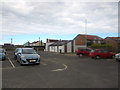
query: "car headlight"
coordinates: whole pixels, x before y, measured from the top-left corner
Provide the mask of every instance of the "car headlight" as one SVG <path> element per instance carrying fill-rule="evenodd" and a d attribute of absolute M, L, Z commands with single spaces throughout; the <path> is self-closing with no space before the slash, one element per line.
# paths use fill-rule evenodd
<path fill-rule="evenodd" d="M 23 56 L 21 56 L 21 58 L 26 58 Z"/>
<path fill-rule="evenodd" d="M 40 58 L 40 55 L 37 56 Z"/>

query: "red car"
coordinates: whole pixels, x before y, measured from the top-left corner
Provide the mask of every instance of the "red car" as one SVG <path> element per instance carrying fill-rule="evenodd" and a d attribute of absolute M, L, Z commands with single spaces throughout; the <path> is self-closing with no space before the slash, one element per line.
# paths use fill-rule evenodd
<path fill-rule="evenodd" d="M 77 55 L 81 56 L 85 55 L 89 55 L 89 54 L 91 50 L 92 49 L 87 48 L 85 49 L 78 49 L 76 52 Z"/>
<path fill-rule="evenodd" d="M 101 58 L 114 58 L 115 57 L 115 53 L 109 52 L 105 50 L 101 49 L 94 49 L 96 50 L 91 50 L 90 54 L 89 55 L 90 57 L 98 59 Z"/>

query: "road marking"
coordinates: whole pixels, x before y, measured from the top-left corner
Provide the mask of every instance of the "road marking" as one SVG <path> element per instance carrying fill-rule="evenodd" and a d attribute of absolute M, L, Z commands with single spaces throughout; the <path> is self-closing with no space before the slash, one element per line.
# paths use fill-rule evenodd
<path fill-rule="evenodd" d="M 67 65 L 63 64 L 61 64 L 65 67 L 63 69 L 59 69 L 53 70 L 51 71 L 63 71 L 67 69 Z"/>
<path fill-rule="evenodd" d="M 14 69 L 15 67 L 15 66 L 12 62 L 8 56 L 8 59 L 11 64 Z"/>
<path fill-rule="evenodd" d="M 43 64 L 45 66 L 48 64 L 42 63 L 40 64 Z"/>

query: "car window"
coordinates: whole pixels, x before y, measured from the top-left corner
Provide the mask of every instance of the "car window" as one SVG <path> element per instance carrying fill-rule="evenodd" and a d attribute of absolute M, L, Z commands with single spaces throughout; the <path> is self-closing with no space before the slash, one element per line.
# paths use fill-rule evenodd
<path fill-rule="evenodd" d="M 108 53 L 108 51 L 104 50 L 103 49 L 103 53 Z"/>
<path fill-rule="evenodd" d="M 36 54 L 36 51 L 33 49 L 22 49 L 22 54 Z"/>
<path fill-rule="evenodd" d="M 16 49 L 15 52 L 18 52 L 19 49 Z"/>
<path fill-rule="evenodd" d="M 102 50 L 98 50 L 97 52 L 102 53 Z"/>
<path fill-rule="evenodd" d="M 90 49 L 86 49 L 86 51 L 92 51 Z"/>
<path fill-rule="evenodd" d="M 81 51 L 86 51 L 86 49 L 81 49 Z"/>
<path fill-rule="evenodd" d="M 21 53 L 21 49 L 18 49 L 18 53 Z"/>

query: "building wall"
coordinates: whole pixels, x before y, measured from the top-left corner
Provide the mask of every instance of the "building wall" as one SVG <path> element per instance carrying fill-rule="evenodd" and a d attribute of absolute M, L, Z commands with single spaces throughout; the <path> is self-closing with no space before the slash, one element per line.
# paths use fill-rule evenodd
<path fill-rule="evenodd" d="M 64 50 L 64 45 L 60 46 L 59 47 L 59 53 L 61 49 L 61 53 L 62 53 L 66 52 Z"/>
<path fill-rule="evenodd" d="M 46 42 L 45 51 L 49 51 L 48 45 L 49 47 L 49 45 L 55 43 L 53 42 Z"/>
<path fill-rule="evenodd" d="M 68 42 L 70 43 L 67 43 L 67 53 L 71 53 L 72 51 L 72 42 Z"/>
<path fill-rule="evenodd" d="M 86 39 L 82 36 L 77 36 L 75 39 L 75 45 L 85 45 L 86 43 Z"/>
<path fill-rule="evenodd" d="M 118 49 L 118 42 L 109 38 L 105 38 L 107 39 L 104 39 L 104 41 L 107 45 L 108 44 L 112 45 L 115 51 Z"/>
<path fill-rule="evenodd" d="M 57 46 L 49 46 L 49 51 L 52 52 L 60 52 L 61 49 L 61 53 L 64 53 L 64 45 L 62 46 L 58 46 L 58 49 Z"/>

